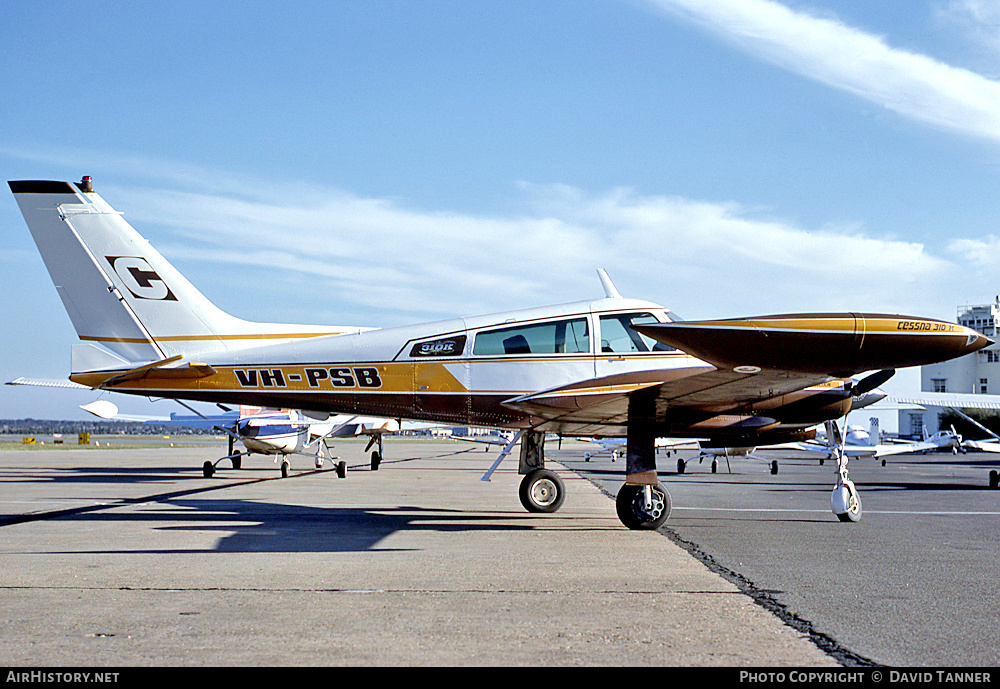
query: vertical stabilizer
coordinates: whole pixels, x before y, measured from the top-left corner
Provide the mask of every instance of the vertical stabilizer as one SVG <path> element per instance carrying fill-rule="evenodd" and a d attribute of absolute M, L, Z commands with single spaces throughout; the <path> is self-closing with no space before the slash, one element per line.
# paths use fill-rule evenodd
<path fill-rule="evenodd" d="M 219 310 L 190 283 L 93 190 L 89 177 L 78 184 L 53 181 L 14 181 L 8 182 L 50 275 L 80 339 L 93 349 L 102 348 L 127 362 L 150 362 L 175 356 L 227 351 L 301 338 L 355 331 L 359 329 L 247 322 Z M 101 362 L 102 356 L 80 350 L 74 357 L 74 372 L 79 362 Z"/>
<path fill-rule="evenodd" d="M 878 417 L 870 417 L 870 424 L 868 444 L 871 446 L 875 446 L 879 444 L 880 440 L 880 423 Z"/>

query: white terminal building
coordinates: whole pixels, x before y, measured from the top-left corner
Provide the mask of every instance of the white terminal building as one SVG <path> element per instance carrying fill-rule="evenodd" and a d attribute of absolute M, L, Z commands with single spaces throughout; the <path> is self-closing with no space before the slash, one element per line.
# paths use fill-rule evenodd
<path fill-rule="evenodd" d="M 972 354 L 944 362 L 921 367 L 921 390 L 925 392 L 942 392 L 970 394 L 1000 394 L 1000 341 Z M 992 304 L 959 307 L 957 323 L 977 331 L 989 337 L 1000 340 L 1000 295 Z M 939 430 L 939 415 L 944 412 L 944 408 L 927 406 L 899 410 L 899 435 L 919 436 L 924 425 L 931 434 Z"/>

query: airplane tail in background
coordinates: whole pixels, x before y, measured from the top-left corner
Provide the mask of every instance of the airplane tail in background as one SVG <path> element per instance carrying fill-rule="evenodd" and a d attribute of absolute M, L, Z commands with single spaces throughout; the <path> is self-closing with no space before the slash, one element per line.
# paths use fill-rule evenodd
<path fill-rule="evenodd" d="M 93 191 L 89 176 L 76 184 L 59 181 L 12 181 L 8 183 L 82 344 L 73 346 L 73 371 L 109 370 L 148 362 L 161 361 L 178 355 L 187 356 L 241 349 L 300 338 L 354 332 L 360 329 L 245 322 L 218 309 L 150 245 L 118 212 Z"/>
<path fill-rule="evenodd" d="M 870 417 L 870 423 L 868 444 L 871 446 L 877 446 L 880 441 L 880 423 L 878 417 Z"/>

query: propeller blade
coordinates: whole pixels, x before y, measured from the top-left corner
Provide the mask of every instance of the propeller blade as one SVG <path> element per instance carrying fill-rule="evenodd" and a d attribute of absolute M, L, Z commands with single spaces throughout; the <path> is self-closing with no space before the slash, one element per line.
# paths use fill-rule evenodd
<path fill-rule="evenodd" d="M 852 392 L 853 396 L 858 397 L 873 390 L 888 381 L 895 373 L 895 369 L 885 369 L 868 376 L 858 382 L 853 388 Z"/>

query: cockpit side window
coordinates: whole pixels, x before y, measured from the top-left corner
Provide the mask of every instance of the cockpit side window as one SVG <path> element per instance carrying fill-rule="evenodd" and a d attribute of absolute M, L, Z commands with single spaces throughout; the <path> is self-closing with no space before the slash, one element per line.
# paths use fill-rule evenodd
<path fill-rule="evenodd" d="M 600 317 L 600 345 L 601 353 L 632 353 L 674 351 L 674 348 L 665 345 L 637 332 L 630 327 L 634 324 L 658 323 L 659 322 L 651 313 L 605 315 Z"/>
<path fill-rule="evenodd" d="M 590 346 L 588 322 L 586 318 L 573 319 L 509 327 L 481 332 L 476 335 L 473 350 L 473 355 L 590 353 Z"/>

